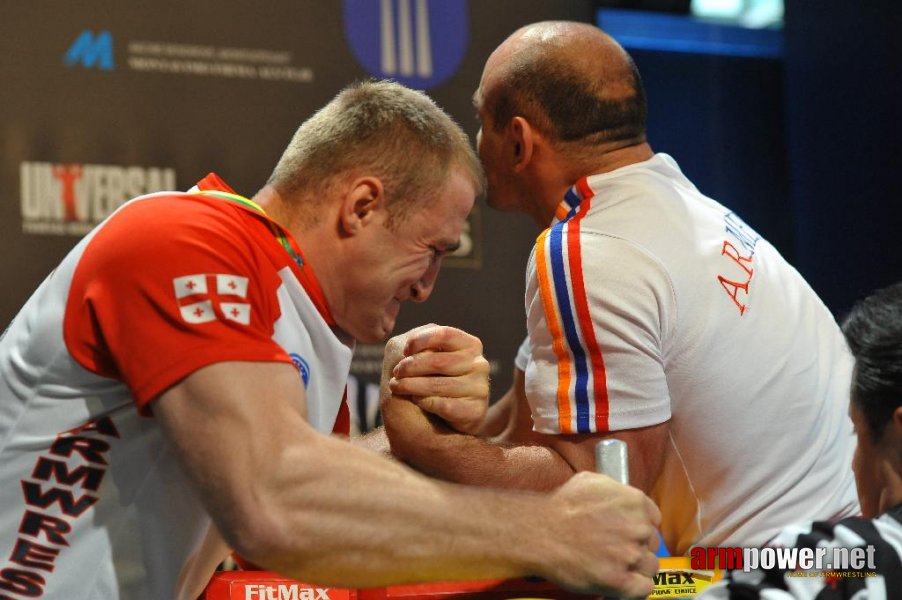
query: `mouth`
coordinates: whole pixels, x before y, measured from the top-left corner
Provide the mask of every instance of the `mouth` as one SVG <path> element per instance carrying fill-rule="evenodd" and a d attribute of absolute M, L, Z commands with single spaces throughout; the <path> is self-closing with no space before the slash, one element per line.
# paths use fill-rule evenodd
<path fill-rule="evenodd" d="M 391 335 L 395 327 L 400 307 L 400 301 L 393 299 L 391 303 L 386 308 L 383 314 L 382 328 L 384 336 L 387 337 Z"/>

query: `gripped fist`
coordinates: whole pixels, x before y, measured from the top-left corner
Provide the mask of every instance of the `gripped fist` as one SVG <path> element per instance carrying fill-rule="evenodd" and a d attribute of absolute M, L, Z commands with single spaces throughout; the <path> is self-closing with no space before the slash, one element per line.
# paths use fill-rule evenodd
<path fill-rule="evenodd" d="M 655 554 L 660 543 L 657 531 L 662 516 L 657 506 L 638 489 L 622 485 L 607 476 L 581 471 L 552 494 L 553 509 L 548 524 L 552 529 L 549 535 L 560 542 L 546 565 L 547 571 L 544 576 L 576 591 L 628 598 L 643 598 L 653 592 L 653 575 L 658 571 L 658 560 Z"/>
<path fill-rule="evenodd" d="M 429 324 L 390 339 L 385 348 L 382 395 L 383 404 L 392 398 L 403 397 L 425 411 L 441 418 L 451 427 L 463 433 L 475 433 L 483 423 L 488 406 L 489 392 L 489 364 L 482 354 L 483 346 L 478 338 L 456 328 Z"/>

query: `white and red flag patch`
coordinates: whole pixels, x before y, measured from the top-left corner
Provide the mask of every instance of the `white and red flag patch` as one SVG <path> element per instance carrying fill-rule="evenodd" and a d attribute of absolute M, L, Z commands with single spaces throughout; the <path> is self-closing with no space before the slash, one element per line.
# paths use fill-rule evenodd
<path fill-rule="evenodd" d="M 216 276 L 217 288 L 218 295 L 231 295 L 238 296 L 246 299 L 247 293 L 248 278 L 234 275 L 218 274 Z"/>
<path fill-rule="evenodd" d="M 207 286 L 206 275 L 201 274 L 191 275 L 175 278 L 173 281 L 175 288 L 175 293 L 177 299 L 196 294 L 207 294 Z"/>
<path fill-rule="evenodd" d="M 231 274 L 193 274 L 172 279 L 182 319 L 187 323 L 196 324 L 208 322 L 221 318 L 245 325 L 250 324 L 251 307 L 249 303 L 234 301 L 247 298 L 248 278 Z"/>

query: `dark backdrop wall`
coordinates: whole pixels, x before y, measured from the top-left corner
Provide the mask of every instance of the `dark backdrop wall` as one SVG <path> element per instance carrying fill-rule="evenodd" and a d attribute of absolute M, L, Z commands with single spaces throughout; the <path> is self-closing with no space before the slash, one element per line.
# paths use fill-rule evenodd
<path fill-rule="evenodd" d="M 209 171 L 217 171 L 239 191 L 250 196 L 261 186 L 297 125 L 352 80 L 388 76 L 426 90 L 475 136 L 476 126 L 470 101 L 486 56 L 516 27 L 539 19 L 562 18 L 595 22 L 594 3 L 588 0 L 274 0 L 263 4 L 214 1 L 137 3 L 88 0 L 77 3 L 7 3 L 0 28 L 0 326 L 6 324 L 37 285 L 81 236 L 130 196 L 162 189 L 186 189 Z M 902 87 L 902 13 L 892 0 L 787 0 L 784 50 L 779 57 L 753 58 L 632 48 L 649 90 L 650 139 L 655 149 L 671 153 L 703 191 L 736 209 L 794 262 L 837 315 L 855 299 L 882 285 L 902 279 L 902 149 L 898 101 Z M 433 320 L 462 327 L 484 338 L 497 392 L 509 385 L 513 354 L 523 334 L 523 267 L 536 232 L 528 220 L 476 207 L 460 255 L 448 261 L 431 302 L 403 309 L 399 330 Z M 382 346 L 359 347 L 348 391 L 362 422 L 373 421 Z"/>
<path fill-rule="evenodd" d="M 554 18 L 591 21 L 593 14 L 589 0 L 276 0 L 260 3 L 201 0 L 189 3 L 166 0 L 149 3 L 88 0 L 76 3 L 8 3 L 0 20 L 0 293 L 0 331 L 13 318 L 19 307 L 79 238 L 129 197 L 162 189 L 186 189 L 213 170 L 241 193 L 252 196 L 265 181 L 296 127 L 348 83 L 367 77 L 392 78 L 426 91 L 475 137 L 477 126 L 471 102 L 486 56 L 514 29 L 529 22 Z M 515 350 L 524 334 L 523 269 L 536 232 L 526 218 L 497 214 L 479 205 L 469 220 L 469 230 L 460 253 L 447 261 L 431 302 L 402 309 L 398 331 L 430 321 L 463 327 L 484 339 L 498 389 L 508 386 Z M 364 421 L 373 419 L 382 347 L 359 347 L 349 391 Z"/>
<path fill-rule="evenodd" d="M 792 212 L 785 217 L 792 222 L 795 253 L 798 267 L 837 315 L 844 315 L 854 301 L 875 289 L 902 280 L 902 70 L 902 8 L 895 0 L 872 0 L 852 3 L 844 0 L 786 0 L 786 109 L 792 184 Z"/>

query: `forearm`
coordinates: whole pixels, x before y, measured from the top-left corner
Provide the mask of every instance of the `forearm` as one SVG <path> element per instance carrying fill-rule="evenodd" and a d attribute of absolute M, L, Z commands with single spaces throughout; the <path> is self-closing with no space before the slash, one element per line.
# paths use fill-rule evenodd
<path fill-rule="evenodd" d="M 427 479 L 404 466 L 333 439 L 285 454 L 284 465 L 305 465 L 278 486 L 289 500 L 278 513 L 286 517 L 285 547 L 260 563 L 295 578 L 325 585 L 369 587 L 428 580 L 465 580 L 541 576 L 578 591 L 642 598 L 652 591 L 651 574 L 657 571 L 655 526 L 661 517 L 654 505 L 637 490 L 621 486 L 608 478 L 581 473 L 550 494 L 504 491 L 468 487 Z"/>
<path fill-rule="evenodd" d="M 469 489 L 427 479 L 397 461 L 390 461 L 344 440 L 317 433 L 303 418 L 304 389 L 297 385 L 297 373 L 288 365 L 233 362 L 202 368 L 163 394 L 154 404 L 155 414 L 193 486 L 226 543 L 248 561 L 291 577 L 325 585 L 368 587 L 424 579 L 470 579 L 520 576 L 532 573 L 551 577 L 555 575 L 538 569 L 547 552 L 549 563 L 562 563 L 564 549 L 547 547 L 559 537 L 531 522 L 536 514 L 561 514 L 551 498 L 528 494 L 497 496 L 488 490 Z M 222 452 L 221 439 L 237 440 L 231 452 Z M 256 391 L 255 402 L 242 401 Z"/>
<path fill-rule="evenodd" d="M 393 397 L 383 408 L 392 416 L 386 419 L 386 431 L 391 442 L 393 454 L 423 473 L 449 481 L 473 485 L 534 490 L 548 490 L 556 488 L 572 476 L 575 471 L 554 449 L 540 443 L 526 442 L 510 442 L 473 436 L 455 432 L 407 401 Z"/>
<path fill-rule="evenodd" d="M 349 444 L 333 440 L 293 449 L 282 458 L 284 478 L 272 481 L 274 488 L 293 491 L 279 494 L 273 512 L 285 520 L 277 543 L 258 556 L 247 556 L 256 563 L 295 578 L 322 584 L 366 587 L 433 578 L 450 580 L 524 576 L 539 573 L 539 567 L 544 555 L 530 515 L 541 514 L 547 498 L 529 494 L 509 494 L 501 498 L 487 490 L 470 489 L 425 479 L 399 464 L 386 461 Z"/>
<path fill-rule="evenodd" d="M 554 449 L 537 444 L 523 445 L 501 443 L 488 439 L 451 433 L 438 439 L 436 444 L 410 457 L 406 461 L 420 471 L 431 476 L 463 484 L 503 488 L 544 491 L 555 489 L 574 475 L 575 471 Z"/>
<path fill-rule="evenodd" d="M 600 476 L 578 475 L 550 495 L 463 487 L 428 479 L 401 464 L 341 440 L 317 433 L 303 420 L 305 396 L 294 369 L 283 363 L 229 362 L 203 367 L 163 393 L 153 404 L 154 413 L 193 488 L 228 545 L 249 561 L 295 578 L 330 586 L 365 587 L 431 579 L 503 578 L 537 574 L 585 591 L 613 590 L 629 597 L 648 595 L 656 562 L 652 554 L 658 511 L 641 493 Z M 230 452 L 222 452 L 222 439 L 235 440 Z"/>
<path fill-rule="evenodd" d="M 532 421 L 525 393 L 523 371 L 514 369 L 512 386 L 490 409 L 477 435 L 460 433 L 406 399 L 393 395 L 385 384 L 387 377 L 383 375 L 382 408 L 386 433 L 391 444 L 392 454 L 422 472 L 445 480 L 474 485 L 535 490 L 556 489 L 576 472 L 554 447 L 554 436 L 545 436 L 532 431 Z"/>

